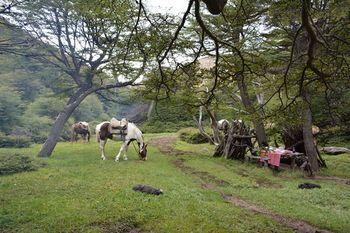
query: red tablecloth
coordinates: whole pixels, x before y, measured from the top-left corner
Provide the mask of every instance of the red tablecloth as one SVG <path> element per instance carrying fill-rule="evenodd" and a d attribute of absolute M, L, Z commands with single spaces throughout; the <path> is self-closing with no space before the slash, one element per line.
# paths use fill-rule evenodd
<path fill-rule="evenodd" d="M 269 161 L 268 162 L 269 164 L 279 167 L 280 163 L 281 153 L 278 151 L 269 151 L 268 154 Z"/>

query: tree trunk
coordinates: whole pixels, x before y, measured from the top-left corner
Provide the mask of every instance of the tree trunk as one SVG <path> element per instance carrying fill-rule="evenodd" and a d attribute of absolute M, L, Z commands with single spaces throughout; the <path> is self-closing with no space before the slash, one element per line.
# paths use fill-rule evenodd
<path fill-rule="evenodd" d="M 303 138 L 306 155 L 308 156 L 308 159 L 311 166 L 312 171 L 315 172 L 319 171 L 318 154 L 316 146 L 314 142 L 314 139 L 312 131 L 312 113 L 310 108 L 311 98 L 310 93 L 306 90 L 304 90 L 303 95 L 304 104 L 303 109 Z"/>
<path fill-rule="evenodd" d="M 147 121 L 150 121 L 151 119 L 152 113 L 154 108 L 155 102 L 156 101 L 152 100 L 149 106 L 147 113 Z"/>
<path fill-rule="evenodd" d="M 213 137 L 215 144 L 216 145 L 217 145 L 221 144 L 222 138 L 220 132 L 218 128 L 217 120 L 213 111 L 211 110 L 210 110 L 208 106 L 205 106 L 205 108 L 210 119 L 212 131 L 213 131 Z"/>
<path fill-rule="evenodd" d="M 199 109 L 199 115 L 198 122 L 195 116 L 193 116 L 193 119 L 196 123 L 198 128 L 201 135 L 208 139 L 209 143 L 211 144 L 215 144 L 215 140 L 207 133 L 205 131 L 202 122 L 203 124 L 202 120 L 203 114 L 203 106 L 200 106 Z"/>
<path fill-rule="evenodd" d="M 265 131 L 264 125 L 262 121 L 261 117 L 258 112 L 256 112 L 252 103 L 250 100 L 248 92 L 247 87 L 244 81 L 244 77 L 242 75 L 238 75 L 237 78 L 237 84 L 240 91 L 242 102 L 246 110 L 249 114 L 253 115 L 253 122 L 256 132 L 256 136 L 258 143 L 260 147 L 269 145 L 268 144 L 268 142 L 267 137 Z"/>
<path fill-rule="evenodd" d="M 57 143 L 65 123 L 66 123 L 69 118 L 74 111 L 79 105 L 86 97 L 87 96 L 95 91 L 94 89 L 82 90 L 84 89 L 79 89 L 69 100 L 66 105 L 63 111 L 60 112 L 57 117 L 52 128 L 48 137 L 38 154 L 39 157 L 50 157 Z"/>
<path fill-rule="evenodd" d="M 47 140 L 46 140 L 41 149 L 38 155 L 40 157 L 49 157 L 52 153 L 58 141 L 61 132 L 65 124 L 73 112 L 75 108 L 69 107 L 61 111 L 55 121 Z"/>

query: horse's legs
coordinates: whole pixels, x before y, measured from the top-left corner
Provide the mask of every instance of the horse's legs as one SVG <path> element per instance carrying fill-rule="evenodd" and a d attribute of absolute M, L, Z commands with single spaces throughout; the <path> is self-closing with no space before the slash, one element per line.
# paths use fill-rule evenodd
<path fill-rule="evenodd" d="M 127 147 L 127 142 L 124 142 L 121 147 L 118 154 L 117 155 L 115 159 L 116 162 L 118 162 L 121 154 L 122 152 L 126 153 L 124 152 Z M 124 154 L 124 158 L 125 160 L 125 156 Z"/>
<path fill-rule="evenodd" d="M 126 152 L 127 154 L 129 143 L 129 141 L 126 141 L 125 144 L 124 155 L 123 156 L 124 160 L 128 160 L 127 156 Z"/>
<path fill-rule="evenodd" d="M 102 160 L 106 160 L 106 158 L 104 152 L 105 145 L 107 141 L 107 139 L 105 140 L 100 140 L 99 146 L 101 154 L 101 156 Z"/>

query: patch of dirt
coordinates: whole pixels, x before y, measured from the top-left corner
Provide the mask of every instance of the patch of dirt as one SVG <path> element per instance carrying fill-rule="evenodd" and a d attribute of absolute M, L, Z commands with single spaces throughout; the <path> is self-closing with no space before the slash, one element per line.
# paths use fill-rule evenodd
<path fill-rule="evenodd" d="M 279 184 L 275 183 L 270 180 L 262 178 L 256 178 L 255 181 L 258 187 L 276 188 L 282 188 L 283 186 Z"/>
<path fill-rule="evenodd" d="M 308 179 L 320 180 L 324 180 L 335 181 L 336 182 L 345 184 L 350 185 L 350 179 L 343 178 L 334 176 L 315 176 L 313 177 L 309 177 Z"/>
<path fill-rule="evenodd" d="M 256 185 L 254 185 L 254 188 L 264 187 L 269 188 L 276 188 L 276 189 L 284 187 L 281 184 L 275 183 L 272 181 L 268 179 L 264 178 L 259 178 L 261 177 L 256 178 L 253 176 L 249 175 L 248 171 L 244 170 L 238 170 L 234 172 L 236 173 L 236 174 L 243 177 L 248 177 L 253 180 L 255 181 Z"/>
<path fill-rule="evenodd" d="M 201 184 L 201 186 L 203 189 L 212 190 L 215 188 L 215 185 L 208 183 L 205 183 Z"/>
<path fill-rule="evenodd" d="M 238 170 L 236 171 L 235 172 L 235 173 L 243 177 L 249 177 L 249 172 L 245 170 Z"/>
<path fill-rule="evenodd" d="M 103 233 L 142 233 L 141 227 L 140 229 L 135 222 L 131 220 L 119 220 L 119 221 L 112 223 L 114 222 L 95 222 L 91 224 L 90 225 L 94 227 L 98 227 Z"/>
<path fill-rule="evenodd" d="M 149 144 L 158 148 L 161 153 L 169 155 L 176 155 L 174 156 L 188 154 L 194 154 L 191 152 L 187 152 L 175 149 L 174 146 L 175 141 L 176 143 L 177 137 L 178 136 L 169 136 L 167 137 L 155 138 L 150 140 L 149 143 Z"/>
<path fill-rule="evenodd" d="M 199 171 L 191 167 L 185 165 L 184 163 L 185 159 L 181 158 L 173 161 L 173 163 L 177 168 L 181 169 L 184 173 L 197 176 L 198 177 L 205 182 L 209 184 L 205 184 L 208 185 L 226 186 L 230 185 L 230 183 L 211 174 L 207 172 Z"/>
<path fill-rule="evenodd" d="M 265 209 L 250 203 L 240 198 L 232 196 L 227 194 L 221 193 L 222 196 L 226 201 L 231 203 L 242 208 L 252 211 L 256 213 L 262 214 L 269 217 L 282 224 L 292 228 L 293 229 L 297 232 L 304 233 L 330 233 L 330 231 L 318 228 L 304 221 L 285 217 L 278 214 L 273 213 L 268 210 Z"/>

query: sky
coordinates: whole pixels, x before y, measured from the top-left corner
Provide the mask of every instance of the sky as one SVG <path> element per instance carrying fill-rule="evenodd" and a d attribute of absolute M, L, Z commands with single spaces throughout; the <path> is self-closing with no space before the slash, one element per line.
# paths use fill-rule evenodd
<path fill-rule="evenodd" d="M 163 12 L 165 11 L 169 13 L 177 14 L 185 12 L 186 9 L 188 5 L 189 0 L 145 0 L 145 5 L 151 10 L 156 13 Z"/>

